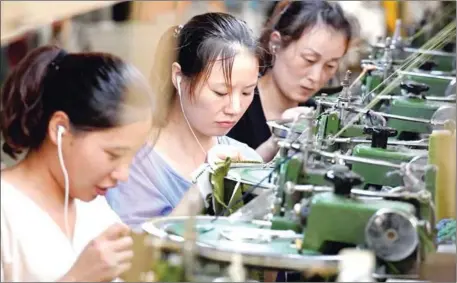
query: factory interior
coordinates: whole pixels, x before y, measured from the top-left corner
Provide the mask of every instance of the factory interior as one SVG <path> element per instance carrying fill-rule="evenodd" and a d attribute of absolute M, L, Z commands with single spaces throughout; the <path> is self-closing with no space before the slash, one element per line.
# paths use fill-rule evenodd
<path fill-rule="evenodd" d="M 1 282 L 438 282 L 457 282 L 456 227 L 456 1 L 335 1 L 317 0 L 295 1 L 226 0 L 222 1 L 1 1 L 1 199 Z"/>

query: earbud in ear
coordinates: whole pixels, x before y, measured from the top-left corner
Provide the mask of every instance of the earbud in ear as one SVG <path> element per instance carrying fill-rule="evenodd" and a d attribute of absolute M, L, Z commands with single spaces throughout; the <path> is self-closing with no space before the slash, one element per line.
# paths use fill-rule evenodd
<path fill-rule="evenodd" d="M 181 77 L 179 74 L 176 78 L 178 86 L 180 86 L 181 81 Z"/>
<path fill-rule="evenodd" d="M 276 53 L 278 49 L 278 44 L 277 46 L 276 44 L 272 46 L 272 53 L 275 54 Z"/>
<path fill-rule="evenodd" d="M 57 135 L 59 136 L 63 134 L 66 130 L 65 127 L 64 127 L 60 125 L 57 127 Z"/>
<path fill-rule="evenodd" d="M 181 98 L 181 79 L 182 79 L 180 75 L 179 74 L 176 78 L 177 86 L 178 90 L 178 94 Z"/>

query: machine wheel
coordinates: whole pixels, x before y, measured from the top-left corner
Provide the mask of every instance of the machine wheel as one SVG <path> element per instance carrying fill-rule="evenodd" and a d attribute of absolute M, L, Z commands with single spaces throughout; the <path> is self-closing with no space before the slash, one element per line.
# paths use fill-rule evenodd
<path fill-rule="evenodd" d="M 385 261 L 392 262 L 398 262 L 410 256 L 416 249 L 419 243 L 419 237 L 416 229 L 417 225 L 417 221 L 414 216 L 403 212 L 390 209 L 380 209 L 371 217 L 366 226 L 365 231 L 365 240 L 369 249 L 373 250 L 377 257 Z"/>

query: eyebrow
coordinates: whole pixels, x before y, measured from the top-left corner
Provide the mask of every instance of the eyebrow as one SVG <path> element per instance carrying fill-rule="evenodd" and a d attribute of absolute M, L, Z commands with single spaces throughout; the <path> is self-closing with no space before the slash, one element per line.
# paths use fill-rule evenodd
<path fill-rule="evenodd" d="M 322 57 L 322 55 L 317 51 L 313 49 L 308 47 L 309 48 L 304 48 L 304 50 L 308 50 L 314 53 L 316 53 L 314 54 L 320 57 Z M 335 57 L 330 59 L 331 61 L 336 60 L 338 60 L 342 58 L 343 57 Z"/>
<path fill-rule="evenodd" d="M 212 86 L 224 86 L 224 87 L 228 85 L 224 82 L 219 82 L 221 83 L 213 83 Z M 254 82 L 256 83 L 253 83 L 245 87 L 246 88 L 248 88 L 256 86 L 258 82 Z"/>
<path fill-rule="evenodd" d="M 106 148 L 109 150 L 118 151 L 126 151 L 130 150 L 130 148 L 125 146 L 116 146 L 114 147 L 110 147 Z"/>
<path fill-rule="evenodd" d="M 257 85 L 257 81 L 256 83 L 251 84 L 245 87 L 245 88 L 249 88 L 253 87 Z"/>

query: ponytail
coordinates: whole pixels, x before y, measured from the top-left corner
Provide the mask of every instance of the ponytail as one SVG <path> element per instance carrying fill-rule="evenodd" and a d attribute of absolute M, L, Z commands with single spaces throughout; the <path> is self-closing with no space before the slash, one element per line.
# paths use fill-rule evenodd
<path fill-rule="evenodd" d="M 46 46 L 34 50 L 21 60 L 18 65 L 6 79 L 1 93 L 0 120 L 0 126 L 5 142 L 2 150 L 16 160 L 16 154 L 20 154 L 24 149 L 38 146 L 44 138 L 43 133 L 39 128 L 43 117 L 42 88 L 43 81 L 47 73 L 48 68 L 53 61 L 62 50 L 55 46 Z"/>
<path fill-rule="evenodd" d="M 172 75 L 172 64 L 177 61 L 178 43 L 180 26 L 173 26 L 166 30 L 159 40 L 154 57 L 154 61 L 151 76 L 151 85 L 155 94 L 155 105 L 157 106 L 153 120 L 156 126 L 160 128 L 166 124 L 170 106 L 174 98 L 175 90 L 171 77 Z"/>

